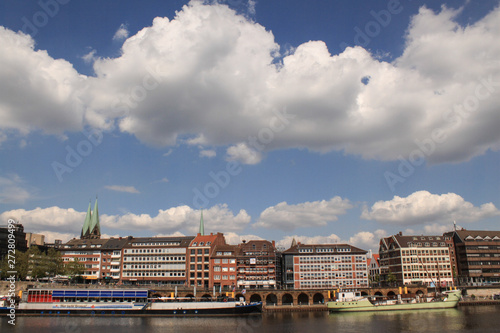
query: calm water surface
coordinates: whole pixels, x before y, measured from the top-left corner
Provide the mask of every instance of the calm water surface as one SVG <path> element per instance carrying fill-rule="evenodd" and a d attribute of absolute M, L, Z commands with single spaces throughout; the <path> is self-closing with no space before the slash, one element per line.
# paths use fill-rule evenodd
<path fill-rule="evenodd" d="M 218 332 L 229 333 L 277 333 L 281 332 L 292 333 L 312 332 L 316 333 L 331 332 L 382 332 L 386 333 L 401 332 L 479 332 L 483 333 L 500 332 L 500 306 L 471 306 L 456 309 L 403 312 L 330 314 L 326 312 L 266 314 L 261 316 L 243 317 L 181 318 L 139 317 L 110 318 L 86 317 L 17 317 L 15 326 L 9 325 L 6 318 L 1 318 L 0 332 L 9 332 L 53 333 L 57 332 L 72 333 L 98 333 L 102 332 L 111 333 L 145 332 L 162 333 L 173 332 L 186 333 L 196 332 L 205 333 Z"/>

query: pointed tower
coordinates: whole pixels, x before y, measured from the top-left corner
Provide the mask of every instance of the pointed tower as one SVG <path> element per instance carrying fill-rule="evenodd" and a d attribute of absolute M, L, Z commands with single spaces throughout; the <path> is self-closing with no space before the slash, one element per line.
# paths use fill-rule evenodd
<path fill-rule="evenodd" d="M 93 213 L 91 219 L 91 223 L 89 233 L 90 238 L 97 239 L 95 238 L 100 239 L 101 235 L 100 228 L 99 219 L 98 206 L 97 197 L 96 200 Z"/>
<path fill-rule="evenodd" d="M 199 227 L 199 233 L 202 237 L 204 234 L 204 227 L 203 214 L 203 210 L 201 210 L 200 226 Z"/>
<path fill-rule="evenodd" d="M 81 239 L 87 238 L 89 231 L 91 223 L 91 203 L 89 202 L 88 210 L 86 216 L 83 227 L 81 233 Z"/>
<path fill-rule="evenodd" d="M 293 247 L 297 245 L 297 243 L 294 237 L 292 240 L 291 247 Z"/>

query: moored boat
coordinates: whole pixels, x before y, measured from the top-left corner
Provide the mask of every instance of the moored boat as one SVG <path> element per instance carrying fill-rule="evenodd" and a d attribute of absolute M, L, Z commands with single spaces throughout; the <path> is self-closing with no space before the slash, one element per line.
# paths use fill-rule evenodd
<path fill-rule="evenodd" d="M 440 297 L 426 298 L 428 297 L 418 297 L 402 299 L 399 295 L 397 299 L 391 300 L 377 300 L 372 299 L 367 296 L 362 296 L 356 292 L 340 292 L 337 299 L 327 303 L 328 310 L 331 312 L 351 312 L 374 311 L 389 311 L 412 310 L 456 308 L 461 297 L 461 291 L 459 290 L 445 291 Z"/>
<path fill-rule="evenodd" d="M 72 316 L 181 316 L 224 315 L 242 315 L 257 314 L 262 312 L 262 303 L 247 304 L 244 300 L 238 301 L 233 299 L 223 298 L 207 301 L 198 301 L 191 298 L 149 298 L 147 289 L 114 289 L 110 290 L 98 289 L 32 289 L 24 293 L 21 301 L 15 308 L 15 315 L 32 315 L 55 316 L 59 315 Z M 7 313 L 13 308 L 5 307 L 0 309 L 0 313 Z"/>

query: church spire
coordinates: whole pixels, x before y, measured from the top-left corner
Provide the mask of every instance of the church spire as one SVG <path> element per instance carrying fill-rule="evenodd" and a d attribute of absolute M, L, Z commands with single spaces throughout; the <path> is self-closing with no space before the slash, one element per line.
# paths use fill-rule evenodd
<path fill-rule="evenodd" d="M 81 239 L 100 239 L 101 235 L 100 228 L 98 208 L 97 198 L 96 196 L 96 200 L 93 213 L 91 211 L 91 201 L 89 204 L 86 216 L 83 227 L 81 233 Z"/>
<path fill-rule="evenodd" d="M 101 236 L 99 219 L 98 206 L 97 198 L 96 196 L 95 206 L 94 204 L 94 209 L 91 220 L 91 224 L 90 231 L 89 229 L 90 238 L 100 238 Z"/>
<path fill-rule="evenodd" d="M 200 221 L 199 232 L 202 237 L 204 234 L 204 227 L 203 214 L 203 210 L 201 210 L 201 216 Z"/>
<path fill-rule="evenodd" d="M 81 239 L 87 238 L 86 237 L 90 231 L 91 221 L 91 203 L 89 200 L 89 204 L 83 227 L 81 233 Z"/>

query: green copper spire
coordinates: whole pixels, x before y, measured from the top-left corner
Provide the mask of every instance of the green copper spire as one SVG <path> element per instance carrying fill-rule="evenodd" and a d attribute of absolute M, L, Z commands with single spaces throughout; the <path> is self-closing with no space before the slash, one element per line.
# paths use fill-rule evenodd
<path fill-rule="evenodd" d="M 204 227 L 203 214 L 203 210 L 201 210 L 201 215 L 200 222 L 199 231 L 200 235 L 204 236 Z"/>
<path fill-rule="evenodd" d="M 86 216 L 83 227 L 81 233 L 81 238 L 83 238 L 90 232 L 91 218 L 91 203 L 89 202 L 88 210 Z"/>
<path fill-rule="evenodd" d="M 91 238 L 100 238 L 101 235 L 100 230 L 99 218 L 97 197 L 96 200 L 91 220 L 91 225 L 89 231 L 90 236 L 91 234 Z"/>

